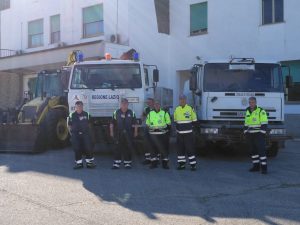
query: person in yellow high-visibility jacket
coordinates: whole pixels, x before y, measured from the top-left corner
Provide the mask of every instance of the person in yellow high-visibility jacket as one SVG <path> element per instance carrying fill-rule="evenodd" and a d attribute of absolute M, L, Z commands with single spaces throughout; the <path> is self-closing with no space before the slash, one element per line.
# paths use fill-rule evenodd
<path fill-rule="evenodd" d="M 169 137 L 168 132 L 171 128 L 171 121 L 169 113 L 161 109 L 159 101 L 156 100 L 154 104 L 154 109 L 149 112 L 147 116 L 146 123 L 147 127 L 148 125 L 150 141 L 152 145 L 151 158 L 151 162 L 150 167 L 151 169 L 156 168 L 159 162 L 158 155 L 159 154 L 161 155 L 162 165 L 163 169 L 169 169 L 168 163 L 169 159 L 169 151 L 168 147 Z"/>
<path fill-rule="evenodd" d="M 177 137 L 178 148 L 177 157 L 178 165 L 177 170 L 181 170 L 185 169 L 186 159 L 186 153 L 188 156 L 191 170 L 196 170 L 196 159 L 194 146 L 193 127 L 193 123 L 197 122 L 197 117 L 195 112 L 193 108 L 186 103 L 186 95 L 180 95 L 179 99 L 180 105 L 175 109 L 174 116 L 174 121 L 176 125 Z"/>
<path fill-rule="evenodd" d="M 252 156 L 251 155 L 252 159 L 253 167 L 248 171 L 253 172 L 260 171 L 264 174 L 268 173 L 267 172 L 267 162 L 266 147 L 265 138 L 267 131 L 268 117 L 266 111 L 260 107 L 257 106 L 257 102 L 255 97 L 249 97 L 249 106 L 246 110 L 245 119 L 244 129 L 244 133 L 246 136 L 247 143 L 251 152 Z"/>
<path fill-rule="evenodd" d="M 151 164 L 151 157 L 150 140 L 149 131 L 147 125 L 144 130 L 144 146 L 145 152 L 144 154 L 145 158 L 143 162 L 144 165 L 148 165 Z M 154 109 L 154 99 L 149 97 L 148 99 L 147 97 L 147 105 L 144 109 L 143 114 L 143 118 L 146 122 L 147 115 Z"/>

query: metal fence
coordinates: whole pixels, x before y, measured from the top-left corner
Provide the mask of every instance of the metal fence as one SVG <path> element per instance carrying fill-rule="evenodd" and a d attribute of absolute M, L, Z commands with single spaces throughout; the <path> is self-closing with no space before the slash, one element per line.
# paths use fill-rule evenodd
<path fill-rule="evenodd" d="M 6 49 L 0 49 L 0 58 L 13 56 L 17 54 L 18 53 L 14 50 Z"/>

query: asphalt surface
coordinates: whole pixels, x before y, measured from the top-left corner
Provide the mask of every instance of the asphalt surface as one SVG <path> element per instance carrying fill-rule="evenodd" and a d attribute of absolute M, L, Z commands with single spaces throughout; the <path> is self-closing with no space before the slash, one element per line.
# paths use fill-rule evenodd
<path fill-rule="evenodd" d="M 300 142 L 289 142 L 286 148 L 281 151 L 277 157 L 269 160 L 269 174 L 249 173 L 250 162 L 246 154 L 213 152 L 204 158 L 198 158 L 198 169 L 195 173 L 189 170 L 183 171 L 176 171 L 175 154 L 172 155 L 171 169 L 167 171 L 160 168 L 151 170 L 141 164 L 142 158 L 136 157 L 132 170 L 121 169 L 116 171 L 110 169 L 112 161 L 109 155 L 96 155 L 97 168 L 93 170 L 84 169 L 77 171 L 73 171 L 73 152 L 69 149 L 50 151 L 38 155 L 0 154 L 0 224 L 6 225 L 11 224 L 21 225 L 62 224 L 154 224 L 253 224 L 300 224 Z"/>

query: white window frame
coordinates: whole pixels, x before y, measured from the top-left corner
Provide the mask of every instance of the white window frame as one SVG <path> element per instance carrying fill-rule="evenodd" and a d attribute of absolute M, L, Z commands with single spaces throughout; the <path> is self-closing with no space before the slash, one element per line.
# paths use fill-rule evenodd
<path fill-rule="evenodd" d="M 50 16 L 50 44 L 52 44 L 59 43 L 61 40 L 61 15 L 59 14 L 55 14 L 57 15 Z M 52 26 L 51 22 L 52 24 L 51 18 L 55 16 L 59 16 L 59 21 L 60 19 L 59 24 L 60 22 L 60 27 L 59 31 L 53 32 L 52 30 Z M 55 41 L 53 37 L 55 33 L 58 33 L 59 39 L 58 41 Z"/>
<path fill-rule="evenodd" d="M 41 20 L 42 21 L 43 29 L 42 33 L 33 34 L 33 35 L 28 33 L 28 48 L 35 48 L 44 46 L 44 19 L 43 18 L 34 20 L 28 22 L 27 25 L 28 29 L 29 29 L 29 25 L 32 21 L 33 22 Z M 32 37 L 35 36 L 42 36 L 41 41 L 42 42 L 38 45 L 32 45 Z"/>

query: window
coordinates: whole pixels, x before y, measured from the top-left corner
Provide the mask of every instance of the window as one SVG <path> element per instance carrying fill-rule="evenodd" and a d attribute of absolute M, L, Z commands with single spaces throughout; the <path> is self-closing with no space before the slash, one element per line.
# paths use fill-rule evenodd
<path fill-rule="evenodd" d="M 10 0 L 0 0 L 0 11 L 7 9 L 11 8 L 10 7 Z"/>
<path fill-rule="evenodd" d="M 50 19 L 50 30 L 51 36 L 50 38 L 51 44 L 60 42 L 60 15 L 54 15 L 56 16 L 51 16 Z"/>
<path fill-rule="evenodd" d="M 283 0 L 262 0 L 262 24 L 269 24 L 283 22 L 284 20 L 284 4 Z"/>
<path fill-rule="evenodd" d="M 142 88 L 141 72 L 139 64 L 125 64 L 111 65 L 88 65 L 76 66 L 73 73 L 71 85 L 71 89 L 110 89 L 114 90 L 115 89 L 129 89 Z"/>
<path fill-rule="evenodd" d="M 208 24 L 207 2 L 202 2 L 204 3 L 199 3 L 190 5 L 190 35 L 195 35 L 207 32 Z"/>
<path fill-rule="evenodd" d="M 204 91 L 217 92 L 283 92 L 282 73 L 279 64 L 255 63 L 255 70 L 231 70 L 228 63 L 209 63 L 205 65 L 204 77 L 203 81 Z"/>
<path fill-rule="evenodd" d="M 158 32 L 161 33 L 170 34 L 170 5 L 169 0 L 155 0 L 156 19 L 157 20 Z"/>
<path fill-rule="evenodd" d="M 146 68 L 144 68 L 145 79 L 145 83 L 148 87 L 150 83 L 149 80 L 149 76 L 148 69 Z"/>
<path fill-rule="evenodd" d="M 103 5 L 101 4 L 102 5 L 97 5 L 89 7 L 83 9 L 83 37 L 85 38 L 99 36 L 99 35 L 104 33 L 103 14 Z"/>
<path fill-rule="evenodd" d="M 294 101 L 300 101 L 300 60 L 296 60 L 292 61 L 284 61 L 280 63 L 283 65 L 288 67 L 283 67 L 283 73 L 284 77 L 288 75 L 290 75 L 292 78 L 293 83 L 288 89 L 288 93 L 287 91 L 288 97 L 287 95 L 287 100 L 291 102 Z"/>
<path fill-rule="evenodd" d="M 31 48 L 36 47 L 43 46 L 43 19 L 39 19 L 39 20 L 32 21 L 28 23 L 28 47 Z"/>

